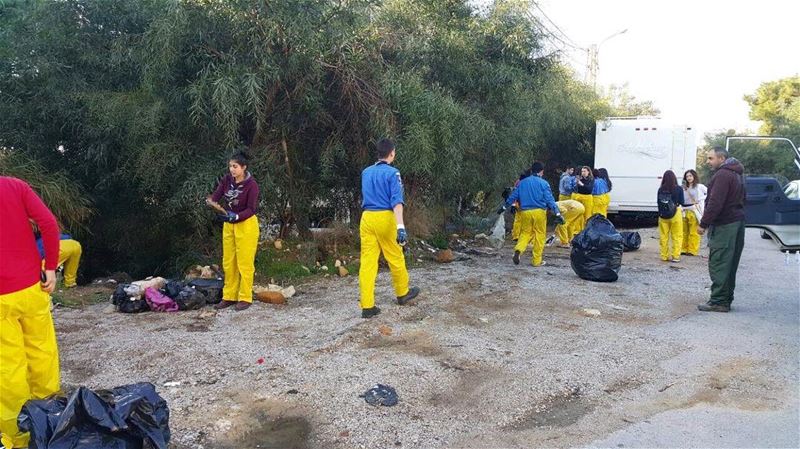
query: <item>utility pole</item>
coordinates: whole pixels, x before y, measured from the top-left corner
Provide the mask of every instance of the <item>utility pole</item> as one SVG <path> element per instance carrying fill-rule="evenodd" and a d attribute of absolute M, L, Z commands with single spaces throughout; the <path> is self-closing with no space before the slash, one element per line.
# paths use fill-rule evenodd
<path fill-rule="evenodd" d="M 597 87 L 597 77 L 599 69 L 599 58 L 598 60 L 599 49 L 602 44 L 612 38 L 625 33 L 629 30 L 627 29 L 623 29 L 603 39 L 597 44 L 591 44 L 587 50 L 587 82 L 591 84 L 596 91 Z"/>

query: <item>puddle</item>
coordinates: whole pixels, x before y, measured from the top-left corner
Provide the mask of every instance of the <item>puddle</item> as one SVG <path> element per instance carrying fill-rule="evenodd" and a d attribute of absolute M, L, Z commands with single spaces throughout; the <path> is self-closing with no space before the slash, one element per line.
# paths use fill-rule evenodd
<path fill-rule="evenodd" d="M 579 419 L 593 410 L 595 405 L 581 396 L 579 390 L 576 389 L 565 395 L 554 396 L 540 404 L 525 414 L 516 421 L 507 427 L 510 430 L 529 430 L 534 428 L 549 427 L 563 428 L 576 423 Z"/>
<path fill-rule="evenodd" d="M 310 449 L 309 437 L 312 429 L 310 422 L 302 416 L 274 416 L 263 411 L 251 412 L 249 416 L 228 433 L 227 438 L 229 442 L 211 447 L 218 449 Z"/>

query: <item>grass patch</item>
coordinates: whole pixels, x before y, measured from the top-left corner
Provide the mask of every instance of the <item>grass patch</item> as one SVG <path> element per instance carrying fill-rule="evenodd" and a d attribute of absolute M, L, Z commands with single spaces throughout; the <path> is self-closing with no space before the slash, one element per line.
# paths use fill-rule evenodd
<path fill-rule="evenodd" d="M 431 237 L 428 241 L 432 246 L 438 249 L 447 249 L 449 246 L 449 241 L 447 237 L 443 234 L 436 234 Z"/>

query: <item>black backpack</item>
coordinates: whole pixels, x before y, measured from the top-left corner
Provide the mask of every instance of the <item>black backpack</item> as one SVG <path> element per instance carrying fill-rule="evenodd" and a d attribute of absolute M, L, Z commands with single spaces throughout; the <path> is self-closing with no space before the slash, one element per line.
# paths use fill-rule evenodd
<path fill-rule="evenodd" d="M 676 215 L 677 207 L 672 197 L 672 193 L 670 192 L 659 191 L 657 196 L 658 206 L 658 214 L 660 218 L 669 219 L 673 218 Z"/>

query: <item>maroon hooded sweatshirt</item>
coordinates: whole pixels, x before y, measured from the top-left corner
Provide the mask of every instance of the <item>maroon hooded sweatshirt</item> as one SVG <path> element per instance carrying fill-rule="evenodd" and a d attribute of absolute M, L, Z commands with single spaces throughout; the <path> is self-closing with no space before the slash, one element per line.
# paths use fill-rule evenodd
<path fill-rule="evenodd" d="M 728 158 L 713 175 L 707 187 L 708 191 L 700 227 L 705 229 L 712 225 L 724 225 L 744 220 L 745 216 L 744 207 L 746 195 L 743 174 L 744 169 L 742 164 L 734 158 Z"/>

